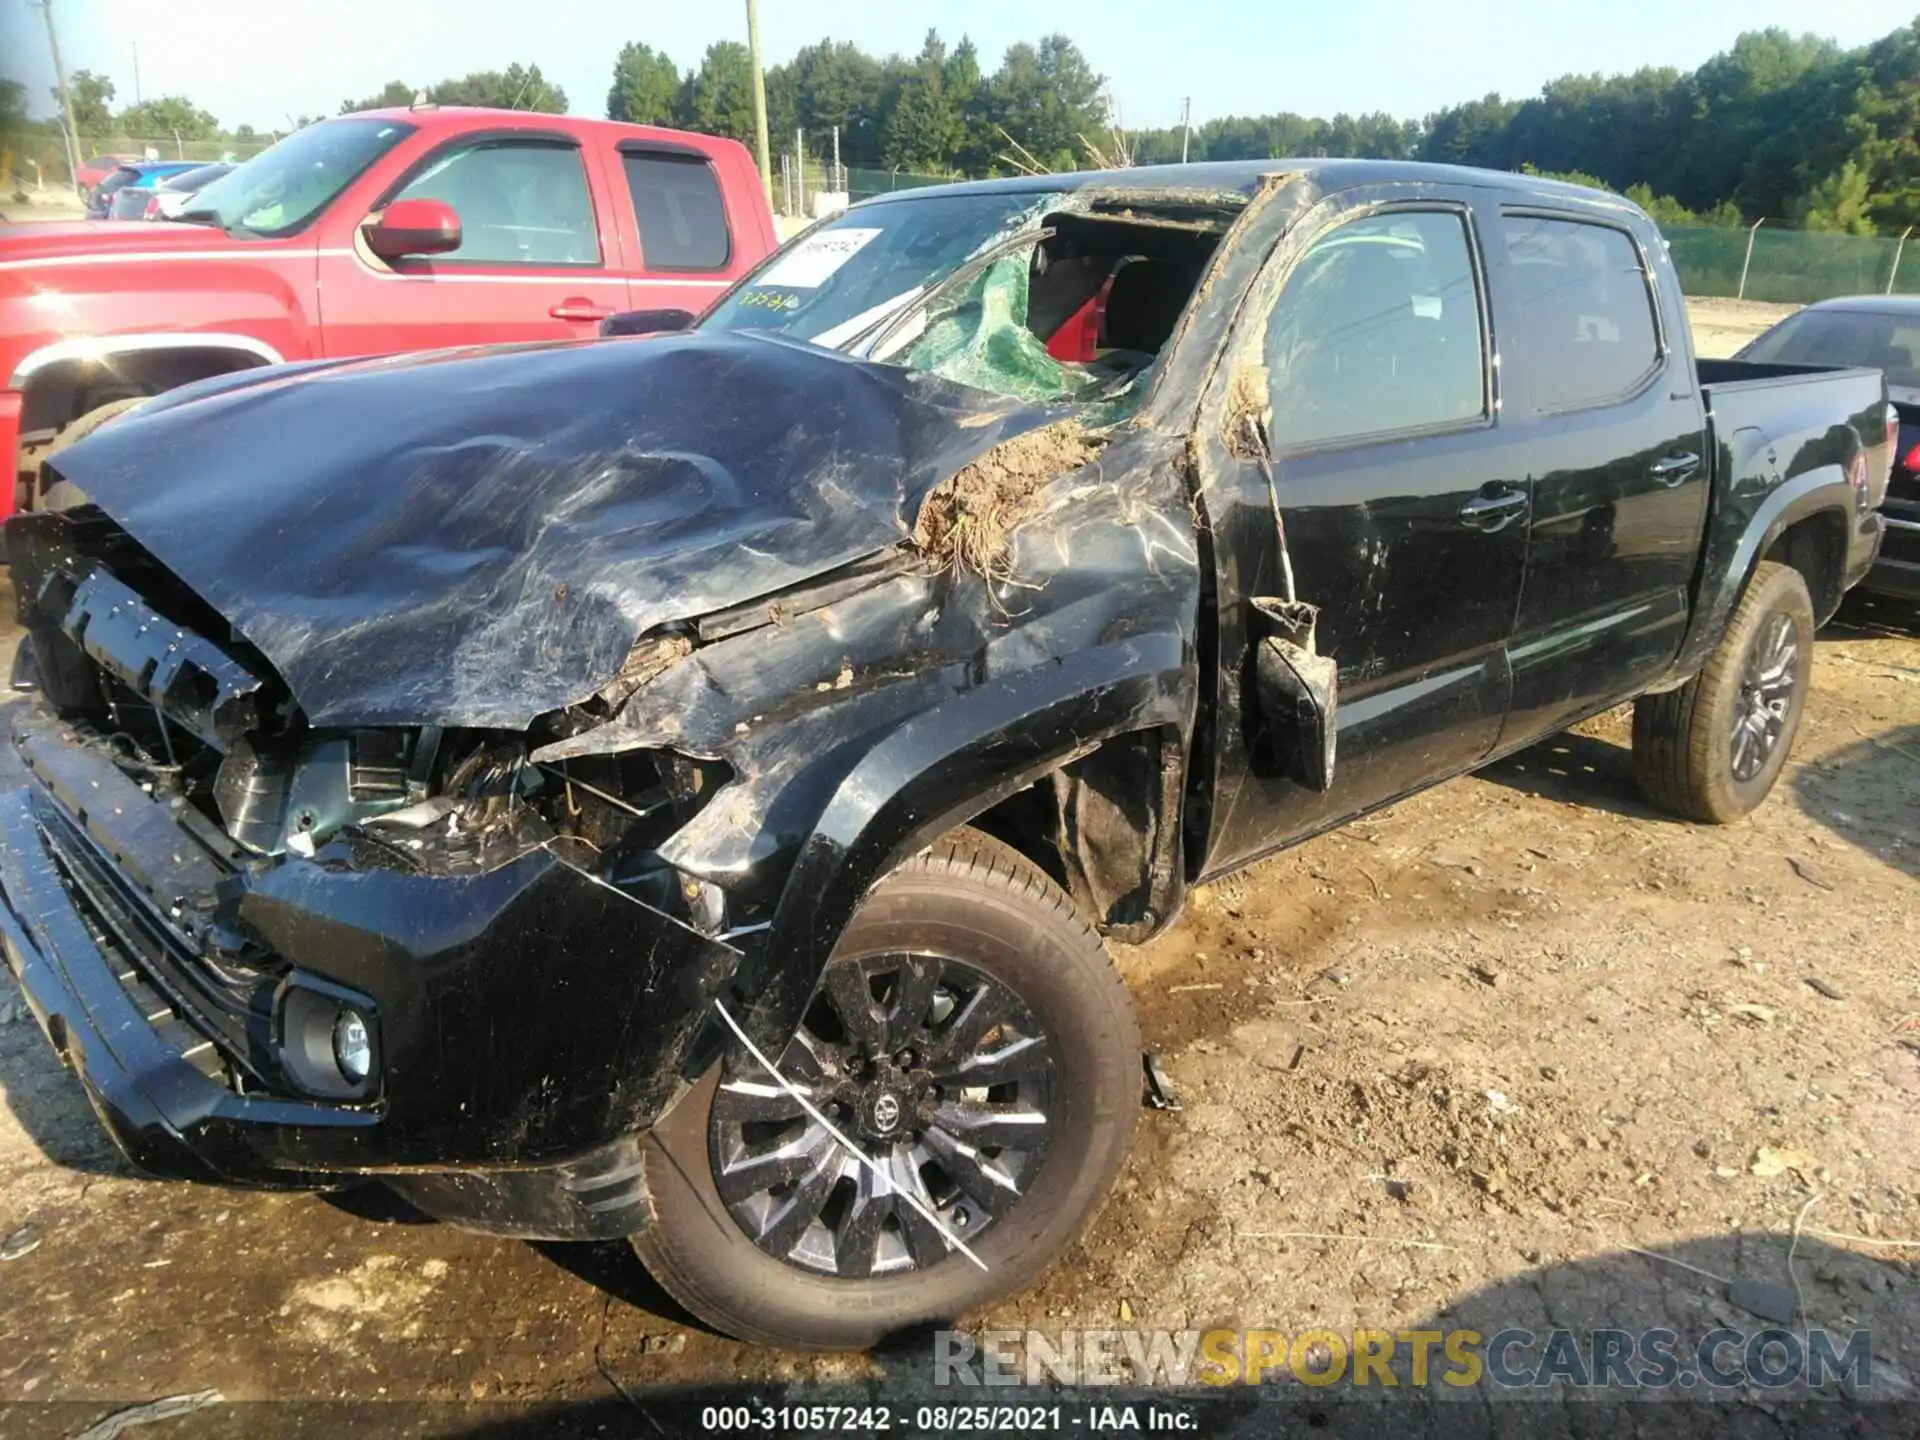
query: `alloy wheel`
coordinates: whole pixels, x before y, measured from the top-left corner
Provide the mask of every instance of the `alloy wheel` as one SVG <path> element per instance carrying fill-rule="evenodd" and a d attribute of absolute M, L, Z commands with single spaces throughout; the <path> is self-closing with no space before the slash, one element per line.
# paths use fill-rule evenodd
<path fill-rule="evenodd" d="M 1799 648 L 1792 617 L 1775 613 L 1758 632 L 1747 656 L 1734 712 L 1730 743 L 1732 770 L 1735 780 L 1748 783 L 1765 768 L 1779 743 L 1793 699 Z"/>
<path fill-rule="evenodd" d="M 849 1279 L 886 1277 L 929 1268 L 953 1252 L 945 1237 L 902 1193 L 969 1245 L 1019 1204 L 1041 1166 L 1054 1118 L 1054 1046 L 1013 989 L 971 965 L 939 956 L 897 953 L 830 964 L 802 1023 L 778 1062 L 783 1076 L 865 1159 L 857 1158 L 779 1082 L 748 1057 L 729 1061 L 710 1108 L 709 1149 L 716 1189 L 736 1224 L 764 1251 L 803 1270 Z"/>

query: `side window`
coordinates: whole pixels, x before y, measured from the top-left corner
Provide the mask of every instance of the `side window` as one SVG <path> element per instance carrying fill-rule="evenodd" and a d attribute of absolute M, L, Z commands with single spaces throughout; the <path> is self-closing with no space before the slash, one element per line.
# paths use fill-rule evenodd
<path fill-rule="evenodd" d="M 600 257 L 592 206 L 580 153 L 574 146 L 550 143 L 509 141 L 484 143 L 442 154 L 394 198 L 431 198 L 450 205 L 461 219 L 462 244 L 441 259 L 470 262 L 540 265 L 596 265 Z"/>
<path fill-rule="evenodd" d="M 1553 411 L 1584 407 L 1619 397 L 1643 380 L 1660 361 L 1652 288 L 1638 248 L 1625 232 L 1605 225 L 1528 216 L 1506 216 L 1502 224 L 1515 297 L 1516 331 L 1503 346 L 1508 363 L 1520 368 L 1534 410 Z"/>
<path fill-rule="evenodd" d="M 624 151 L 622 157 L 642 247 L 644 266 L 649 270 L 713 270 L 724 268 L 730 259 L 731 245 L 725 210 L 717 178 L 711 164 L 696 156 L 660 152 Z"/>
<path fill-rule="evenodd" d="M 1337 227 L 1315 242 L 1290 274 L 1267 321 L 1265 351 L 1275 446 L 1290 448 L 1471 420 L 1486 413 L 1485 348 L 1475 270 L 1464 218 L 1452 212 L 1398 211 L 1368 216 Z"/>

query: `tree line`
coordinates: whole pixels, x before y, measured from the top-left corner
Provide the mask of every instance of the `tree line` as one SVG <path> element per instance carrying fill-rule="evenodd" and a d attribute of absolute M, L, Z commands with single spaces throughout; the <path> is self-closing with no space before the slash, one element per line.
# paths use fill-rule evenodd
<path fill-rule="evenodd" d="M 1647 67 L 1625 75 L 1570 75 L 1519 101 L 1492 94 L 1413 120 L 1380 113 L 1312 118 L 1289 112 L 1212 119 L 1183 136 L 1179 127 L 1122 130 L 1101 77 L 1069 36 L 1056 34 L 1010 46 L 990 71 L 968 37 L 951 45 L 931 30 L 916 55 L 875 57 L 851 42 L 824 39 L 765 72 L 769 126 L 778 153 L 798 131 L 809 154 L 823 156 L 836 129 L 843 163 L 945 177 L 1179 160 L 1184 146 L 1193 161 L 1299 156 L 1405 158 L 1572 176 L 1629 194 L 1667 223 L 1737 224 L 1757 219 L 1854 234 L 1895 233 L 1920 222 L 1920 25 L 1920 20 L 1854 49 L 1776 28 L 1750 32 L 1693 71 Z M 704 131 L 752 143 L 753 105 L 749 53 L 738 41 L 716 42 L 686 71 L 659 50 L 636 40 L 617 53 L 604 109 L 609 118 Z M 69 81 L 81 135 L 254 139 L 251 126 L 223 132 L 214 116 L 181 96 L 165 96 L 115 111 L 113 82 L 83 69 Z M 394 79 L 377 94 L 343 101 L 340 112 L 425 100 L 541 111 L 565 111 L 568 97 L 530 64 L 422 85 Z M 0 81 L 0 126 L 24 121 L 24 90 Z"/>
<path fill-rule="evenodd" d="M 966 37 L 950 48 L 936 31 L 929 31 L 917 56 L 876 58 L 850 42 L 819 41 L 765 72 L 768 122 L 775 150 L 790 149 L 797 131 L 811 154 L 822 154 L 836 128 L 843 164 L 940 175 L 981 175 L 1027 168 L 1070 169 L 1086 165 L 1094 152 L 1114 146 L 1104 82 L 1071 39 L 1059 34 L 1010 46 L 993 72 L 984 72 L 977 47 Z M 637 123 L 667 125 L 753 140 L 753 107 L 749 53 L 744 44 L 728 41 L 710 45 L 698 67 L 682 75 L 670 58 L 644 43 L 628 43 L 617 58 L 606 108 L 609 118 Z"/>

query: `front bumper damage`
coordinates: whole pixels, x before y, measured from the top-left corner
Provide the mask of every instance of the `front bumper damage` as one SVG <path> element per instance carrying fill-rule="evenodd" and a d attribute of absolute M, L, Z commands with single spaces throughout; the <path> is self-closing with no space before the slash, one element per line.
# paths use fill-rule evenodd
<path fill-rule="evenodd" d="M 394 386 L 346 366 L 326 383 L 224 388 L 143 409 L 149 444 L 124 448 L 117 425 L 63 454 L 61 471 L 92 503 L 11 521 L 7 535 L 45 716 L 18 741 L 33 784 L 0 806 L 0 935 L 41 1019 L 124 1147 L 147 1169 L 251 1185 L 324 1186 L 375 1176 L 442 1218 L 503 1233 L 573 1239 L 636 1232 L 647 1223 L 642 1137 L 726 1044 L 711 1007 L 721 996 L 755 1043 L 778 1047 L 793 1030 L 845 925 L 874 881 L 948 829 L 978 819 L 1056 847 L 1076 899 L 1115 936 L 1140 940 L 1177 912 L 1182 883 L 1180 800 L 1195 707 L 1201 567 L 1184 446 L 1174 431 L 1132 425 L 1064 442 L 1056 413 L 799 346 L 733 339 L 550 350 L 473 358 L 460 386 L 408 366 Z M 929 494 L 1000 444 L 1034 436 L 1021 497 L 992 576 L 919 548 L 914 518 Z M 309 994 L 366 1018 L 377 1084 L 320 1094 L 285 1062 L 289 996 Z M 378 435 L 367 463 L 316 438 Z M 200 436 L 191 464 L 156 464 L 178 435 Z M 773 396 L 744 410 L 712 397 Z"/>
<path fill-rule="evenodd" d="M 713 995 L 735 971 L 741 955 L 538 848 L 491 867 L 408 869 L 379 847 L 347 840 L 268 867 L 225 866 L 112 760 L 107 743 L 35 715 L 13 737 L 31 783 L 0 798 L 0 942 L 43 1032 L 77 1075 L 105 1127 L 134 1164 L 157 1175 L 258 1187 L 319 1189 L 377 1176 L 438 1218 L 484 1230 L 561 1240 L 634 1233 L 647 1222 L 638 1138 L 681 1092 Z M 275 1059 L 286 994 L 303 986 L 351 998 L 376 1026 L 381 1061 L 373 1093 L 352 1102 L 302 1097 Z M 247 964 L 233 960 L 235 930 L 250 938 Z"/>

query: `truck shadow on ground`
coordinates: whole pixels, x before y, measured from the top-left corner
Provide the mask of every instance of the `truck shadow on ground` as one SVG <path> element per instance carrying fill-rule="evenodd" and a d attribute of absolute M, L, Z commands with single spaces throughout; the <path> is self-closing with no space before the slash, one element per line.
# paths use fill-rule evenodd
<path fill-rule="evenodd" d="M 563 1270 L 608 1295 L 617 1303 L 630 1306 L 677 1326 L 711 1336 L 719 1334 L 685 1310 L 656 1283 L 627 1240 L 586 1243 L 530 1242 L 531 1248 Z"/>
<path fill-rule="evenodd" d="M 1914 834 L 1913 816 L 1920 810 L 1920 724 L 1912 724 L 1863 738 L 1818 763 L 1802 767 L 1793 777 L 1793 792 L 1801 810 L 1837 836 L 1912 877 L 1920 878 L 1920 838 Z"/>
<path fill-rule="evenodd" d="M 1542 799 L 1600 809 L 1644 821 L 1673 822 L 1673 817 L 1652 807 L 1642 796 L 1633 775 L 1631 750 L 1626 745 L 1589 735 L 1564 731 L 1475 772 L 1478 778 Z"/>
<path fill-rule="evenodd" d="M 54 1164 L 85 1174 L 127 1176 L 136 1173 L 121 1157 L 92 1112 L 76 1079 L 66 1071 L 29 1014 L 0 1027 L 0 1097 L 30 1142 Z M 0 1006 L 13 1005 L 24 1013 L 26 1003 L 10 974 L 0 967 Z"/>
<path fill-rule="evenodd" d="M 1433 1332 L 1428 1385 L 1412 1385 L 1410 1345 L 1394 1351 L 1395 1386 L 1355 1385 L 1344 1353 L 1335 1384 L 1309 1387 L 1289 1378 L 1283 1363 L 1259 1386 L 1189 1384 L 1186 1388 L 962 1386 L 936 1383 L 933 1333 L 908 1335 L 872 1355 L 872 1378 L 854 1382 L 648 1384 L 635 1357 L 610 1354 L 602 1361 L 610 1395 L 566 1405 L 473 1407 L 468 1426 L 443 1431 L 481 1440 L 530 1435 L 565 1437 L 692 1434 L 790 1406 L 886 1407 L 893 1431 L 919 1435 L 951 1428 L 916 1421 L 923 1406 L 1060 1407 L 1061 1430 L 1088 1430 L 1095 1411 L 1125 1407 L 1188 1415 L 1185 1433 L 1213 1436 L 1420 1434 L 1424 1436 L 1809 1436 L 1913 1433 L 1920 1416 L 1920 1391 L 1898 1362 L 1920 1329 L 1920 1293 L 1913 1266 L 1803 1235 L 1749 1231 L 1712 1236 L 1647 1252 L 1620 1250 L 1529 1271 L 1468 1293 L 1408 1327 L 1381 1316 L 1378 1328 Z M 1307 1323 L 1279 1302 L 1270 1313 L 1212 1319 L 1212 1328 L 1298 1331 Z M 1478 1365 L 1447 1356 L 1445 1338 L 1463 1332 L 1461 1350 L 1479 1354 Z M 1037 1326 L 1058 1350 L 1066 1341 L 1056 1325 Z M 1177 1428 L 1141 1415 L 1136 1430 Z M 714 1407 L 731 1407 L 732 1418 L 717 1422 Z M 1500 1341 L 1498 1369 L 1488 1353 Z"/>
<path fill-rule="evenodd" d="M 1897 638 L 1920 639 L 1920 603 L 1856 590 L 1848 594 L 1839 611 L 1821 632 L 1822 638 Z"/>
<path fill-rule="evenodd" d="M 710 1335 L 719 1334 L 687 1312 L 655 1282 L 628 1242 L 621 1240 L 594 1242 L 555 1242 L 528 1240 L 527 1245 L 558 1268 L 623 1305 L 636 1308 L 677 1326 Z M 352 1217 L 377 1224 L 434 1225 L 441 1223 L 418 1209 L 381 1183 L 369 1182 L 318 1196 L 329 1206 Z"/>

